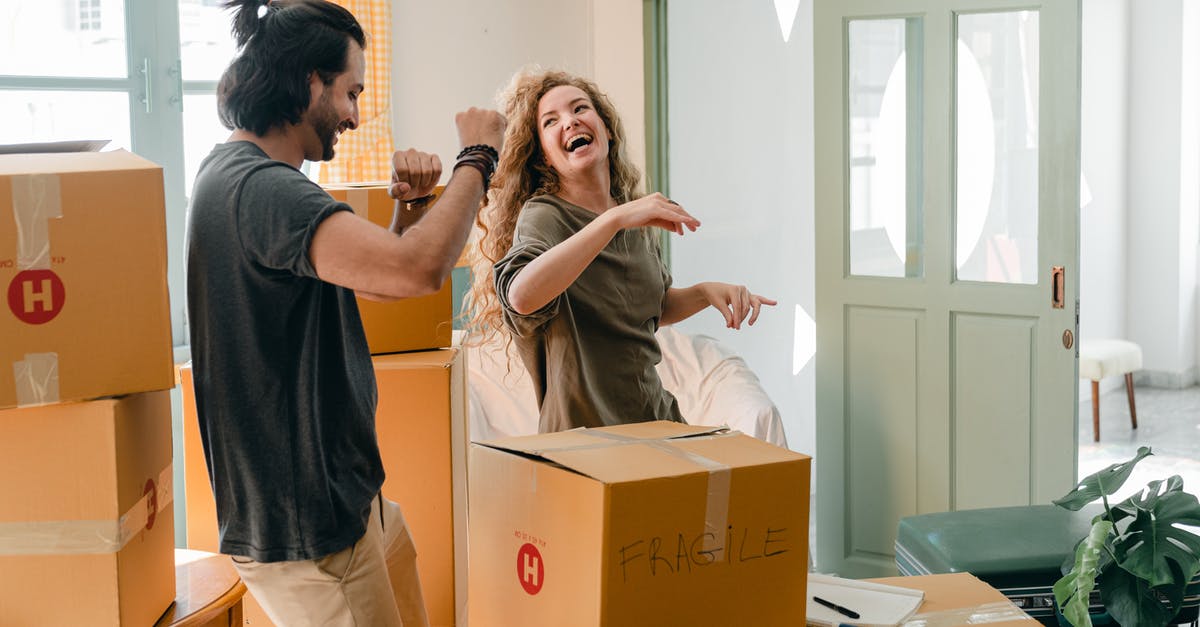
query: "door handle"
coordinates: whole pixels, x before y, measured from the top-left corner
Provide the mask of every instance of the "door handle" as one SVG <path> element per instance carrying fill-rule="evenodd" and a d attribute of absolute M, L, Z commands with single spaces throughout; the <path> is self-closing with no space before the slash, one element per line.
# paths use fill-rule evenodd
<path fill-rule="evenodd" d="M 1064 274 L 1064 266 L 1052 266 L 1052 279 L 1051 283 L 1052 291 L 1051 299 L 1053 309 L 1064 309 L 1064 289 L 1065 285 Z"/>

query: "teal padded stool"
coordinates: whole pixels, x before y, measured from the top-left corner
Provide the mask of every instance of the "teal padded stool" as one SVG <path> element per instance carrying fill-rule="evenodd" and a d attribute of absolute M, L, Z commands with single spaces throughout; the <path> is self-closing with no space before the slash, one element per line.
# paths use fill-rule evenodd
<path fill-rule="evenodd" d="M 896 561 L 900 575 L 920 575 L 959 572 L 968 572 L 997 589 L 1032 617 L 1045 625 L 1058 625 L 1052 586 L 1062 575 L 1061 567 L 1069 555 L 1073 555 L 1075 546 L 1090 530 L 1092 518 L 1104 510 L 1097 502 L 1075 513 L 1053 505 L 994 508 L 927 514 L 903 518 L 899 523 L 895 549 Z M 1200 601 L 1200 578 L 1189 585 L 1179 621 L 1185 623 L 1195 622 Z M 1116 625 L 1102 607 L 1098 593 L 1093 593 L 1090 610 L 1094 625 Z"/>

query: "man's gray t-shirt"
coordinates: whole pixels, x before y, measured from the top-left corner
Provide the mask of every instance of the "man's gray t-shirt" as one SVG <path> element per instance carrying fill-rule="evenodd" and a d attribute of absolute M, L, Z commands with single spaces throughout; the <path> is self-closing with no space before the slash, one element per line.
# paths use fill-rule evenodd
<path fill-rule="evenodd" d="M 564 292 L 536 312 L 524 316 L 512 309 L 507 297 L 511 282 L 531 261 L 586 227 L 598 215 L 551 194 L 532 197 L 520 211 L 511 247 L 505 257 L 495 264 L 495 286 L 505 320 L 521 358 L 533 381 L 540 412 L 539 432 L 657 420 L 683 421 L 675 398 L 663 388 L 655 366 L 662 359 L 656 336 L 671 278 L 652 240 L 643 229 L 621 229 L 580 275 Z"/>
<path fill-rule="evenodd" d="M 200 167 L 190 207 L 187 240 L 187 292 L 194 379 L 200 429 L 216 502 L 221 552 L 265 562 L 319 558 L 350 546 L 364 534 L 371 504 L 385 479 L 375 433 L 376 388 L 373 368 L 353 291 L 319 280 L 307 254 L 315 231 L 324 218 L 351 207 L 335 200 L 291 165 L 273 160 L 251 142 L 233 142 L 216 146 Z"/>

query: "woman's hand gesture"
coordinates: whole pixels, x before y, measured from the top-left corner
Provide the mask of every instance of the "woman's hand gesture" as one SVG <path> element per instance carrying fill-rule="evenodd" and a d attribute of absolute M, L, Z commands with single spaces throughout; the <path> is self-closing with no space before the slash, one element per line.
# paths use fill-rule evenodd
<path fill-rule="evenodd" d="M 684 228 L 694 231 L 700 226 L 700 222 L 689 214 L 679 205 L 659 193 L 654 193 L 610 209 L 605 212 L 621 229 L 649 226 L 664 229 L 680 235 L 684 234 Z"/>
<path fill-rule="evenodd" d="M 743 321 L 749 316 L 748 324 L 753 326 L 759 315 L 761 305 L 774 306 L 778 302 L 752 293 L 744 286 L 713 282 L 708 282 L 697 285 L 701 293 L 710 305 L 716 309 L 724 316 L 727 328 L 740 329 Z"/>

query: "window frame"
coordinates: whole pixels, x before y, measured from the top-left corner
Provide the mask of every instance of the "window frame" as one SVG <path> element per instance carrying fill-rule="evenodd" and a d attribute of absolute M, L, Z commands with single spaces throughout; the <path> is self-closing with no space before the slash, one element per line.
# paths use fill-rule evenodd
<path fill-rule="evenodd" d="M 177 362 L 188 359 L 188 334 L 186 326 L 183 262 L 187 199 L 184 194 L 184 165 L 182 107 L 184 90 L 189 88 L 198 93 L 215 93 L 215 81 L 180 81 L 180 34 L 178 2 L 164 2 L 152 0 L 125 0 L 124 9 L 127 67 L 125 77 L 34 76 L 0 75 L 0 98 L 6 91 L 103 91 L 129 94 L 130 147 L 133 152 L 163 167 L 168 259 L 167 269 L 173 342 Z"/>

